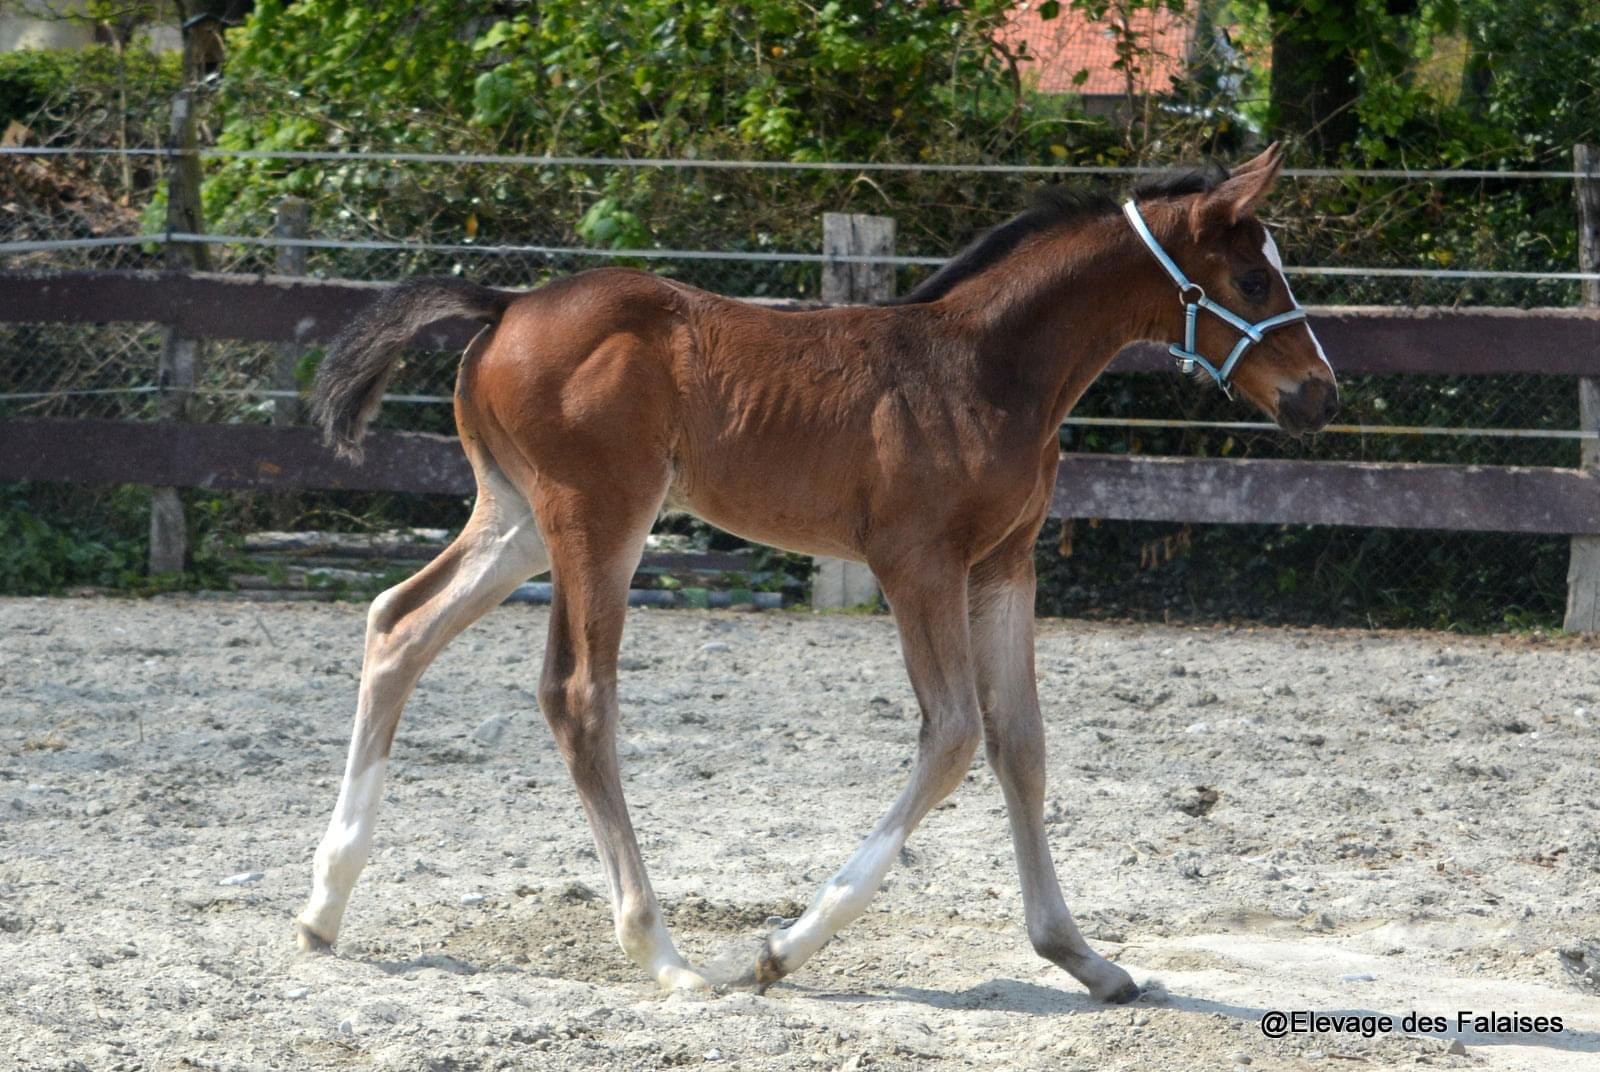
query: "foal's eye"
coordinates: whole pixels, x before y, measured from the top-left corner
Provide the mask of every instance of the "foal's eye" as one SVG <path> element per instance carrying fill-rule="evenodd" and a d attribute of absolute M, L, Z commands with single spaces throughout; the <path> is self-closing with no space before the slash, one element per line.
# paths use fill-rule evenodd
<path fill-rule="evenodd" d="M 1248 299 L 1254 302 L 1264 301 L 1268 295 L 1270 287 L 1268 274 L 1263 270 L 1255 270 L 1244 275 L 1238 281 L 1239 290 Z"/>

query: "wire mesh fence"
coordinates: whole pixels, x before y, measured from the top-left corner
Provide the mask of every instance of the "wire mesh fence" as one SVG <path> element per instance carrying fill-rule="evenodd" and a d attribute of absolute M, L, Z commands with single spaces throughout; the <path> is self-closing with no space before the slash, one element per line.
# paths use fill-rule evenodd
<path fill-rule="evenodd" d="M 821 284 L 821 213 L 868 210 L 897 219 L 897 286 L 906 290 L 977 233 L 1016 212 L 1053 168 L 878 171 L 869 166 L 809 171 L 730 166 L 636 167 L 637 161 L 553 162 L 524 159 L 284 159 L 218 154 L 204 157 L 210 186 L 224 200 L 209 248 L 216 271 L 274 273 L 286 245 L 274 232 L 276 201 L 253 196 L 253 181 L 303 173 L 324 206 L 298 244 L 310 276 L 379 281 L 443 274 L 519 290 L 585 268 L 620 263 L 735 296 L 815 298 Z M 1495 625 L 1559 622 L 1567 538 L 1108 522 L 1040 542 L 1049 610 L 1210 618 L 1241 615 L 1362 624 Z M 1564 306 L 1578 304 L 1569 173 L 1530 175 L 1291 173 L 1273 212 L 1297 297 L 1309 304 Z M 1207 386 L 1167 373 L 1104 376 L 1081 401 L 1060 437 L 1066 451 L 1228 457 L 1574 466 L 1580 459 L 1578 393 L 1571 378 L 1555 376 L 1355 376 L 1342 380 L 1341 430 L 1306 439 L 1286 436 Z M 135 176 L 158 191 L 169 162 L 160 155 L 0 155 L 27 195 L 0 211 L 0 268 L 159 268 L 166 236 L 108 192 Z M 0 416 L 154 418 L 161 331 L 155 326 L 0 325 Z M 278 403 L 277 345 L 208 340 L 195 390 L 195 420 L 267 423 Z M 391 428 L 448 432 L 456 354 L 417 352 L 403 360 L 378 423 Z M 1481 222 L 1418 243 L 1414 226 L 1401 241 L 1383 227 L 1395 212 L 1436 213 L 1448 188 L 1450 212 Z M 297 354 L 299 383 L 308 383 L 320 351 Z M 1510 239 L 1494 225 L 1515 211 L 1522 221 Z M 658 213 L 645 218 L 636 210 L 642 189 Z M 1131 168 L 1098 179 L 1126 183 Z"/>

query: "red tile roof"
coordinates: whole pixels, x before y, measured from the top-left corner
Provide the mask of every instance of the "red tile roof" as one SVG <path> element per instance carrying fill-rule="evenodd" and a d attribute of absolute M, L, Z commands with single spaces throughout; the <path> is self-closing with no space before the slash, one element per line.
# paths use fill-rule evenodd
<path fill-rule="evenodd" d="M 1043 21 L 1038 14 L 1039 0 L 1032 0 L 1014 10 L 1000 40 L 1015 52 L 1025 43 L 1027 55 L 1034 58 L 1019 65 L 1025 84 L 1032 84 L 1041 91 L 1093 95 L 1121 95 L 1127 92 L 1126 73 L 1113 65 L 1119 60 L 1112 28 L 1117 17 L 1115 3 L 1106 20 L 1095 24 L 1063 2 L 1056 18 Z M 1168 92 L 1173 78 L 1183 75 L 1194 30 L 1193 23 L 1164 9 L 1134 11 L 1128 23 L 1141 45 L 1153 47 L 1153 55 L 1134 72 L 1134 92 L 1140 94 Z M 1073 82 L 1080 71 L 1088 71 L 1087 80 L 1080 85 Z"/>

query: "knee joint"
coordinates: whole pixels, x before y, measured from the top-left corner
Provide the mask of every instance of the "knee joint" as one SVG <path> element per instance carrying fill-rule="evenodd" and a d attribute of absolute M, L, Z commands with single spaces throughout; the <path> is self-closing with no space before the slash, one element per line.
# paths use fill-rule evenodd
<path fill-rule="evenodd" d="M 589 675 L 572 674 L 551 676 L 541 679 L 538 694 L 541 708 L 565 755 L 571 756 L 585 753 L 602 740 L 607 727 L 606 708 L 601 686 Z"/>
<path fill-rule="evenodd" d="M 951 721 L 934 729 L 927 729 L 925 733 L 924 746 L 939 766 L 965 766 L 971 759 L 982 739 L 979 720 L 975 717 Z"/>

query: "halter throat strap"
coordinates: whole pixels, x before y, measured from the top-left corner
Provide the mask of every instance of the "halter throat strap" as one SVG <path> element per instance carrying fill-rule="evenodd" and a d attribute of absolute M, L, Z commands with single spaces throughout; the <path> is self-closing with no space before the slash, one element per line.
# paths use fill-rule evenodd
<path fill-rule="evenodd" d="M 1202 287 L 1190 281 L 1153 235 L 1133 199 L 1129 199 L 1122 206 L 1123 212 L 1137 235 L 1179 290 L 1180 301 L 1185 306 L 1185 335 L 1183 344 L 1171 344 L 1168 351 L 1178 359 L 1182 372 L 1191 373 L 1197 366 L 1207 372 L 1225 394 L 1231 398 L 1231 375 L 1239 361 L 1250 346 L 1260 342 L 1267 331 L 1305 320 L 1307 314 L 1297 303 L 1289 311 L 1255 322 L 1248 321 L 1210 299 Z M 1241 337 L 1220 365 L 1214 364 L 1196 349 L 1198 312 L 1203 309 L 1218 317 L 1239 332 Z"/>

